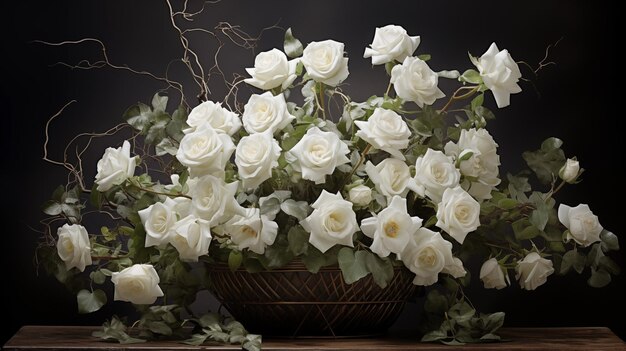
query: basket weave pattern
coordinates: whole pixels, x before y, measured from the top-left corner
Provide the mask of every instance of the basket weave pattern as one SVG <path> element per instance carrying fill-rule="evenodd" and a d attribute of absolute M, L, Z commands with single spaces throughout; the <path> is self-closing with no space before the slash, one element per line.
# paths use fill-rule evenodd
<path fill-rule="evenodd" d="M 215 295 L 236 319 L 242 322 L 250 332 L 274 336 L 353 336 L 383 333 L 397 318 L 407 300 L 415 292 L 415 287 L 412 283 L 413 275 L 403 267 L 396 267 L 393 279 L 385 289 L 381 289 L 370 275 L 350 285 L 346 284 L 338 267 L 324 267 L 316 274 L 309 273 L 301 262 L 293 262 L 280 269 L 255 273 L 249 273 L 242 269 L 232 272 L 227 265 L 214 265 L 209 271 Z"/>

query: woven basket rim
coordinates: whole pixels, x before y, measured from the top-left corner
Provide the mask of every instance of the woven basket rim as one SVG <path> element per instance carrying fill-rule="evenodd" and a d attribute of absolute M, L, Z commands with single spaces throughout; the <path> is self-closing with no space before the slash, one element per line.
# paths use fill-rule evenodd
<path fill-rule="evenodd" d="M 293 272 L 306 272 L 312 274 L 317 274 L 309 271 L 303 261 L 299 258 L 295 258 L 284 266 L 277 268 L 261 270 L 261 271 L 255 273 L 270 273 Z M 227 262 L 214 262 L 207 265 L 210 270 L 219 271 L 241 272 L 245 273 L 256 274 L 247 271 L 243 266 L 234 271 L 231 270 Z M 327 266 L 321 267 L 318 272 L 342 272 L 338 264 L 334 264 Z M 403 265 L 394 263 L 393 265 L 394 271 L 409 270 Z"/>

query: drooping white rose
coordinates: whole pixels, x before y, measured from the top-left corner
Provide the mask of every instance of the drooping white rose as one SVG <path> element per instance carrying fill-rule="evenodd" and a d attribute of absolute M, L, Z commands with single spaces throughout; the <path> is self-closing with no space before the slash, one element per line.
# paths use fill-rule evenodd
<path fill-rule="evenodd" d="M 564 204 L 560 204 L 558 210 L 558 216 L 559 220 L 568 230 L 567 240 L 573 240 L 584 247 L 586 247 L 601 240 L 600 235 L 603 230 L 597 216 L 593 214 L 588 205 L 584 204 L 580 204 L 575 207 L 571 207 Z"/>
<path fill-rule="evenodd" d="M 415 102 L 420 108 L 424 105 L 432 105 L 436 99 L 446 96 L 438 87 L 438 76 L 436 72 L 432 71 L 426 62 L 416 57 L 406 57 L 401 65 L 394 66 L 391 73 L 391 83 L 394 84 L 394 89 L 398 96 L 405 100 Z"/>
<path fill-rule="evenodd" d="M 208 254 L 209 247 L 212 237 L 208 221 L 199 219 L 192 215 L 190 215 L 176 222 L 172 230 L 172 234 L 170 238 L 170 243 L 175 247 L 179 254 L 181 260 L 186 261 L 197 262 L 199 257 Z"/>
<path fill-rule="evenodd" d="M 258 254 L 263 254 L 267 246 L 273 244 L 276 238 L 278 230 L 278 224 L 265 215 L 260 215 L 260 209 L 256 208 L 246 208 L 244 213 L 233 216 L 229 221 L 224 224 L 224 230 L 230 235 L 233 242 L 238 245 L 239 250 L 248 249 Z"/>
<path fill-rule="evenodd" d="M 303 228 L 310 233 L 309 242 L 315 247 L 323 253 L 333 246 L 338 244 L 353 247 L 352 236 L 359 228 L 356 219 L 356 215 L 352 208 L 352 203 L 343 199 L 340 193 L 332 194 L 323 189 L 322 192 L 316 201 L 311 205 L 314 209 L 310 216 L 299 222 Z"/>
<path fill-rule="evenodd" d="M 317 184 L 324 183 L 326 175 L 332 174 L 337 166 L 350 162 L 346 156 L 349 152 L 349 148 L 345 142 L 341 141 L 335 133 L 322 131 L 317 127 L 310 128 L 299 142 L 290 150 L 285 155 L 287 161 L 290 162 L 294 170 L 302 173 L 302 178 L 313 181 Z"/>
<path fill-rule="evenodd" d="M 69 270 L 74 267 L 78 268 L 82 273 L 86 266 L 92 264 L 90 243 L 88 234 L 86 228 L 81 225 L 75 224 L 65 224 L 57 230 L 58 237 L 57 244 L 57 252 L 62 261 L 64 261 L 66 269 Z"/>
<path fill-rule="evenodd" d="M 169 197 L 163 202 L 158 202 L 138 212 L 146 232 L 145 245 L 146 247 L 155 246 L 164 246 L 169 242 L 171 231 L 177 220 L 177 214 L 175 210 L 177 203 Z"/>
<path fill-rule="evenodd" d="M 437 282 L 439 273 L 447 273 L 457 278 L 464 276 L 466 272 L 458 258 L 454 258 L 452 254 L 452 244 L 444 239 L 440 233 L 432 231 L 426 228 L 420 228 L 413 235 L 412 239 L 406 247 L 401 256 L 403 262 L 407 268 L 416 274 L 412 284 L 428 286 Z"/>
<path fill-rule="evenodd" d="M 495 258 L 490 258 L 489 260 L 485 261 L 481 267 L 480 274 L 480 278 L 483 282 L 486 289 L 494 288 L 499 290 L 505 287 L 510 284 L 509 277 L 503 271 L 498 262 Z"/>
<path fill-rule="evenodd" d="M 425 154 L 416 160 L 415 173 L 414 179 L 417 193 L 421 196 L 426 196 L 436 203 L 440 202 L 445 189 L 455 187 L 459 184 L 460 174 L 450 157 L 441 152 L 429 148 Z"/>
<path fill-rule="evenodd" d="M 438 204 L 436 213 L 437 221 L 436 226 L 447 232 L 457 241 L 462 244 L 467 234 L 477 229 L 480 224 L 479 220 L 480 208 L 480 204 L 459 186 L 452 188 L 448 188 L 443 192 L 442 201 Z"/>
<path fill-rule="evenodd" d="M 97 163 L 97 173 L 95 179 L 95 183 L 98 184 L 97 189 L 98 191 L 103 192 L 112 188 L 113 186 L 122 184 L 125 180 L 134 175 L 137 160 L 136 157 L 130 157 L 130 143 L 125 140 L 121 148 L 107 148 L 103 156 Z"/>
<path fill-rule="evenodd" d="M 235 197 L 238 185 L 238 182 L 227 183 L 222 179 L 211 175 L 207 175 L 202 177 L 189 179 L 188 183 L 189 187 L 189 193 L 192 197 L 191 206 L 191 213 L 198 218 L 204 220 L 208 221 L 210 226 L 212 227 L 222 223 L 229 219 L 234 209 L 238 207 Z"/>
<path fill-rule="evenodd" d="M 498 107 L 501 108 L 508 106 L 510 103 L 510 95 L 521 92 L 521 88 L 517 83 L 521 77 L 521 73 L 517 64 L 506 49 L 500 51 L 494 41 L 484 54 L 479 59 L 476 65 L 485 85 L 492 91 Z"/>
<path fill-rule="evenodd" d="M 262 90 L 269 90 L 280 86 L 283 90 L 289 87 L 296 78 L 296 67 L 299 60 L 295 59 L 288 61 L 287 56 L 281 50 L 274 49 L 260 53 L 255 57 L 254 68 L 246 68 L 246 71 L 252 76 L 243 81 Z"/>
<path fill-rule="evenodd" d="M 398 196 L 394 196 L 387 207 L 372 217 L 363 219 L 361 223 L 361 229 L 364 234 L 373 239 L 373 243 L 370 247 L 371 251 L 377 254 L 381 257 L 387 257 L 391 253 L 395 253 L 399 257 L 410 241 L 422 224 L 422 219 L 418 217 L 412 217 L 407 213 L 406 199 Z"/>
<path fill-rule="evenodd" d="M 447 143 L 445 147 L 446 154 L 457 159 L 465 159 L 459 163 L 460 170 L 463 175 L 477 179 L 475 182 L 466 182 L 464 186 L 468 192 L 478 200 L 483 200 L 491 198 L 491 191 L 500 183 L 499 172 L 500 159 L 497 150 L 498 145 L 486 129 L 473 129 L 467 130 L 462 130 L 457 144 L 451 142 Z"/>
<path fill-rule="evenodd" d="M 277 160 L 280 157 L 281 149 L 278 143 L 273 137 L 269 130 L 265 132 L 253 134 L 243 137 L 238 143 L 235 154 L 235 162 L 237 166 L 238 173 L 243 182 L 244 189 L 250 189 L 258 187 L 262 182 L 272 177 L 272 169 L 278 166 Z"/>
<path fill-rule="evenodd" d="M 400 150 L 405 149 L 408 145 L 411 133 L 406 123 L 401 116 L 391 110 L 380 108 L 376 108 L 372 115 L 369 117 L 368 121 L 354 121 L 359 129 L 356 133 L 356 135 L 370 144 L 376 149 L 379 149 L 387 152 L 396 158 L 404 160 L 404 156 Z"/>
<path fill-rule="evenodd" d="M 194 132 L 199 128 L 208 123 L 215 131 L 227 134 L 231 136 L 241 129 L 242 123 L 240 118 L 236 113 L 232 112 L 221 106 L 221 103 L 217 103 L 210 101 L 206 101 L 193 108 L 189 114 L 186 122 L 191 127 L 184 130 L 186 134 Z"/>
<path fill-rule="evenodd" d="M 270 92 L 266 92 L 262 94 L 253 94 L 249 99 L 247 103 L 244 107 L 244 111 L 242 119 L 245 130 L 250 134 L 261 133 L 269 130 L 272 135 L 277 131 L 281 130 L 291 123 L 296 117 L 291 115 L 288 110 L 284 95 L 280 94 L 275 96 Z"/>
<path fill-rule="evenodd" d="M 184 136 L 181 141 L 176 157 L 183 165 L 189 168 L 191 177 L 196 177 L 208 174 L 218 174 L 223 173 L 226 165 L 235 149 L 235 145 L 228 134 L 220 133 L 216 132 L 210 125 L 205 124 L 200 128 Z"/>
<path fill-rule="evenodd" d="M 375 166 L 369 161 L 366 163 L 365 170 L 368 176 L 374 184 L 379 193 L 383 194 L 389 199 L 395 195 L 399 195 L 403 197 L 408 193 L 408 184 L 411 179 L 410 170 L 407 164 L 403 161 L 392 158 L 385 159 Z"/>
<path fill-rule="evenodd" d="M 336 86 L 346 79 L 349 75 L 348 66 L 348 58 L 344 57 L 344 44 L 331 40 L 327 40 L 319 42 L 310 42 L 303 51 L 302 62 L 309 76 L 315 81 L 331 86 Z"/>
<path fill-rule="evenodd" d="M 525 258 L 517 263 L 516 272 L 516 279 L 518 279 L 521 287 L 526 290 L 533 290 L 542 285 L 547 281 L 547 277 L 554 272 L 552 261 L 541 257 L 537 252 L 528 253 Z"/>
<path fill-rule="evenodd" d="M 153 304 L 157 298 L 163 296 L 163 292 L 159 286 L 160 279 L 156 271 L 152 265 L 148 264 L 136 264 L 119 272 L 113 273 L 111 279 L 115 286 L 114 297 L 114 301 L 127 301 L 136 304 Z"/>
<path fill-rule="evenodd" d="M 370 48 L 366 48 L 364 54 L 364 58 L 372 57 L 372 65 L 379 65 L 394 61 L 402 62 L 407 56 L 411 56 L 420 44 L 420 36 L 409 36 L 403 27 L 395 25 L 388 25 L 380 28 L 376 28 L 374 38 Z"/>
<path fill-rule="evenodd" d="M 568 158 L 565 163 L 560 170 L 559 173 L 560 178 L 564 181 L 568 183 L 575 183 L 580 173 L 580 166 L 579 161 L 572 159 Z"/>
<path fill-rule="evenodd" d="M 361 206 L 367 206 L 372 200 L 372 189 L 362 184 L 351 188 L 349 191 L 349 199 L 354 205 Z"/>

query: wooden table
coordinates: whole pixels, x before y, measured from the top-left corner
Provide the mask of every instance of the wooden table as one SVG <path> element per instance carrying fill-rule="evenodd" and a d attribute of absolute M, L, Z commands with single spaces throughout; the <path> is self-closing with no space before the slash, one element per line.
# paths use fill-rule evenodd
<path fill-rule="evenodd" d="M 490 344 L 473 344 L 460 347 L 426 343 L 419 343 L 416 339 L 398 338 L 358 339 L 305 339 L 263 340 L 263 350 L 416 350 L 558 350 L 572 351 L 577 350 L 626 350 L 626 345 L 607 328 L 594 327 L 592 328 L 503 328 L 499 334 L 503 337 L 512 341 Z M 198 347 L 172 342 L 150 342 L 139 344 L 122 345 L 115 343 L 104 342 L 91 336 L 91 332 L 99 327 L 49 326 L 24 326 L 4 346 L 4 350 L 116 350 L 240 350 L 236 345 L 226 345 L 206 344 Z"/>

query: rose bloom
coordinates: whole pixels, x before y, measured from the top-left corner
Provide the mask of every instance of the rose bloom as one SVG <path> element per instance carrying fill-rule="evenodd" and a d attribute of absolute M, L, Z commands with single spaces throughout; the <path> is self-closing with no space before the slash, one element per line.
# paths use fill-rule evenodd
<path fill-rule="evenodd" d="M 411 133 L 406 123 L 398 114 L 391 110 L 380 108 L 376 108 L 367 121 L 354 121 L 359 129 L 356 133 L 357 136 L 372 145 L 375 149 L 379 149 L 387 152 L 396 158 L 404 160 L 404 155 L 399 151 L 408 147 L 409 139 Z"/>
<path fill-rule="evenodd" d="M 107 191 L 116 185 L 120 185 L 130 177 L 134 175 L 137 159 L 134 157 L 130 157 L 130 144 L 128 141 L 124 141 L 122 147 L 116 149 L 114 148 L 107 148 L 102 158 L 97 162 L 97 173 L 95 179 L 95 183 L 98 184 L 97 190 L 101 192 Z"/>
<path fill-rule="evenodd" d="M 600 235 L 604 228 L 600 224 L 597 216 L 593 214 L 588 205 L 584 204 L 580 204 L 574 208 L 561 203 L 558 209 L 558 215 L 559 221 L 568 229 L 567 240 L 573 240 L 584 247 L 587 247 L 596 242 L 600 241 Z"/>
<path fill-rule="evenodd" d="M 246 71 L 252 76 L 243 81 L 262 90 L 269 90 L 280 86 L 283 90 L 289 87 L 296 78 L 296 67 L 299 60 L 295 59 L 288 61 L 287 57 L 281 50 L 274 49 L 260 53 L 255 57 L 254 68 L 246 68 Z"/>
<path fill-rule="evenodd" d="M 554 272 L 552 261 L 541 257 L 537 252 L 531 252 L 522 260 L 518 262 L 516 269 L 517 272 L 516 277 L 519 281 L 521 288 L 527 290 L 533 290 L 542 285 L 547 281 L 547 277 Z"/>
<path fill-rule="evenodd" d="M 242 122 L 237 114 L 226 109 L 221 106 L 221 103 L 215 103 L 211 101 L 206 101 L 193 108 L 189 114 L 186 121 L 190 128 L 183 130 L 187 134 L 192 132 L 206 124 L 210 125 L 215 131 L 224 133 L 231 136 L 237 132 L 242 127 Z"/>
<path fill-rule="evenodd" d="M 307 73 L 314 81 L 331 86 L 336 86 L 346 79 L 349 75 L 348 66 L 348 58 L 344 57 L 344 44 L 331 40 L 327 40 L 319 42 L 310 42 L 303 51 L 302 62 Z"/>
<path fill-rule="evenodd" d="M 152 265 L 148 264 L 136 264 L 119 272 L 113 273 L 111 279 L 115 286 L 114 297 L 114 301 L 127 301 L 136 304 L 153 304 L 157 298 L 164 295 L 159 286 L 160 279 L 156 271 Z"/>
<path fill-rule="evenodd" d="M 356 219 L 356 215 L 352 208 L 352 203 L 343 199 L 340 193 L 332 194 L 323 189 L 316 202 L 311 205 L 314 209 L 310 216 L 299 222 L 303 228 L 310 233 L 309 242 L 320 251 L 323 253 L 332 247 L 338 244 L 353 247 L 352 235 L 359 229 Z"/>
<path fill-rule="evenodd" d="M 58 237 L 57 244 L 57 252 L 62 261 L 64 261 L 66 269 L 69 270 L 75 267 L 82 272 L 83 272 L 86 266 L 92 264 L 90 241 L 86 228 L 81 225 L 75 224 L 65 224 L 57 230 Z"/>
<path fill-rule="evenodd" d="M 363 57 L 366 58 L 372 57 L 372 65 L 378 65 L 396 61 L 402 62 L 407 57 L 412 55 L 420 44 L 420 36 L 409 36 L 403 27 L 395 25 L 388 25 L 380 28 L 376 28 L 374 38 L 370 48 L 366 48 Z"/>
<path fill-rule="evenodd" d="M 430 69 L 426 62 L 416 57 L 406 57 L 401 65 L 394 66 L 391 72 L 391 83 L 394 84 L 394 89 L 399 97 L 405 100 L 414 102 L 420 107 L 427 105 L 432 105 L 436 99 L 446 96 L 438 87 L 438 75 Z"/>

